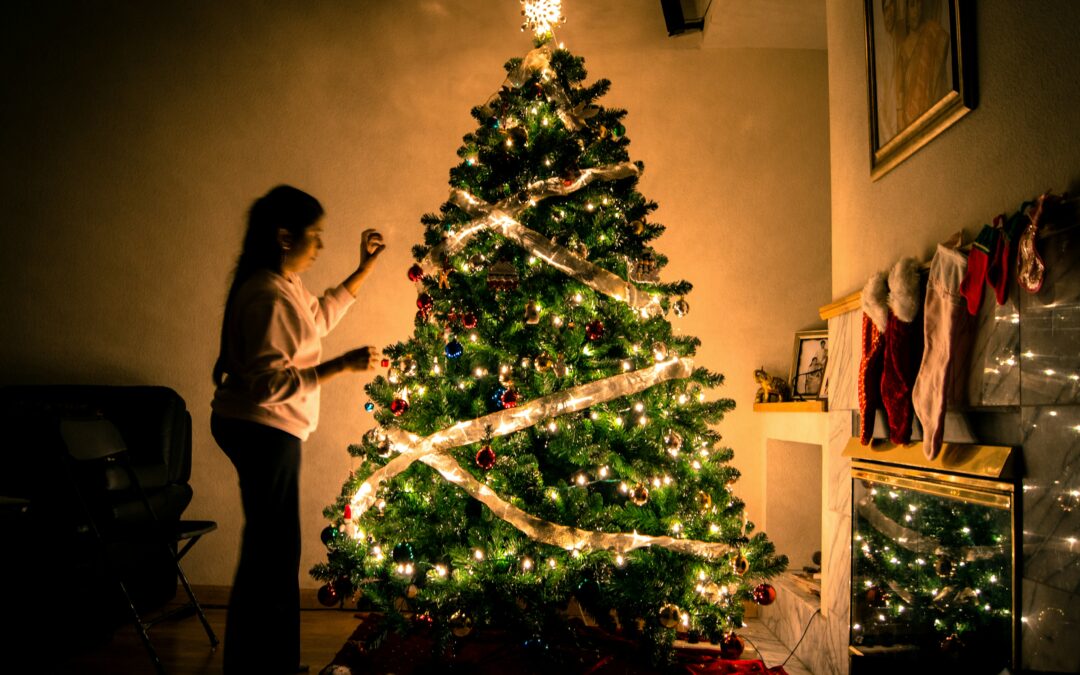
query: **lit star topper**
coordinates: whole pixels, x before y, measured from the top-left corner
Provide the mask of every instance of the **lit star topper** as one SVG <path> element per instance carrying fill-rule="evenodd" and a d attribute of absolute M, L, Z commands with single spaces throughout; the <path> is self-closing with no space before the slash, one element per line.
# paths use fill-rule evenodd
<path fill-rule="evenodd" d="M 565 21 L 561 8 L 561 0 L 521 0 L 522 8 L 522 15 L 526 18 L 520 29 L 524 30 L 530 27 L 538 38 L 552 33 L 553 26 Z"/>

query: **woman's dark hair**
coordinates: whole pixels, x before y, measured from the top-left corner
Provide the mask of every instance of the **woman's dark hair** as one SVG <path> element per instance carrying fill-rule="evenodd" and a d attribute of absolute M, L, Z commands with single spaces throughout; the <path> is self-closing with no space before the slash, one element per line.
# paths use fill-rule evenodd
<path fill-rule="evenodd" d="M 226 300 L 220 340 L 219 354 L 213 370 L 213 381 L 218 387 L 223 383 L 225 372 L 226 332 L 234 298 L 239 288 L 255 273 L 262 270 L 281 271 L 282 250 L 278 238 L 279 229 L 285 229 L 296 240 L 302 238 L 305 230 L 316 222 L 325 212 L 316 198 L 294 187 L 280 184 L 255 201 L 249 210 L 247 228 L 243 244 Z"/>

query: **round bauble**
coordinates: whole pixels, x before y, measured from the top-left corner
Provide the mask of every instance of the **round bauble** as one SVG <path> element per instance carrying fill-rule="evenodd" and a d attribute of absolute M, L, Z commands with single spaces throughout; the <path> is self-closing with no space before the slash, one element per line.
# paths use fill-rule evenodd
<path fill-rule="evenodd" d="M 513 389 L 508 389 L 501 394 L 500 401 L 503 408 L 512 408 L 516 407 L 519 401 L 519 395 L 517 391 Z"/>
<path fill-rule="evenodd" d="M 941 555 L 935 562 L 934 567 L 935 571 L 940 578 L 951 578 L 955 573 L 956 565 L 952 558 L 946 555 Z"/>
<path fill-rule="evenodd" d="M 687 301 L 681 298 L 674 303 L 673 302 L 672 309 L 676 316 L 681 317 L 686 316 L 689 311 L 689 305 Z"/>
<path fill-rule="evenodd" d="M 659 623 L 665 628 L 676 628 L 680 621 L 681 615 L 681 611 L 679 607 L 670 603 L 661 607 L 659 611 Z"/>
<path fill-rule="evenodd" d="M 425 316 L 431 312 L 434 306 L 433 298 L 428 293 L 422 293 L 417 296 L 416 304 L 420 312 Z"/>
<path fill-rule="evenodd" d="M 414 264 L 408 269 L 407 273 L 408 279 L 413 282 L 417 282 L 422 280 L 424 276 L 424 271 L 422 267 L 418 264 Z"/>
<path fill-rule="evenodd" d="M 643 483 L 639 483 L 630 489 L 629 496 L 631 501 L 638 506 L 643 506 L 648 502 L 649 496 L 648 488 Z"/>
<path fill-rule="evenodd" d="M 340 535 L 338 528 L 332 525 L 327 525 L 322 531 L 320 537 L 323 544 L 329 547 L 336 539 Z"/>
<path fill-rule="evenodd" d="M 742 638 L 733 632 L 730 632 L 723 636 L 720 643 L 720 654 L 722 659 L 729 660 L 739 659 L 742 655 L 745 648 L 745 644 Z"/>
<path fill-rule="evenodd" d="M 455 339 L 454 339 L 447 343 L 444 350 L 447 357 L 451 359 L 455 359 L 461 356 L 463 352 L 463 347 L 461 343 Z"/>
<path fill-rule="evenodd" d="M 333 583 L 327 583 L 318 589 L 317 594 L 318 601 L 323 605 L 329 607 L 337 605 L 340 601 L 340 596 Z"/>
<path fill-rule="evenodd" d="M 460 638 L 468 636 L 472 632 L 473 626 L 473 622 L 470 616 L 459 610 L 452 615 L 449 620 L 449 625 L 451 633 L 455 636 Z"/>
<path fill-rule="evenodd" d="M 629 223 L 629 227 L 631 231 L 634 235 L 642 235 L 645 231 L 645 225 L 643 221 L 639 220 L 634 220 Z"/>
<path fill-rule="evenodd" d="M 392 413 L 396 416 L 400 416 L 409 410 L 410 407 L 408 401 L 398 398 L 392 401 L 390 408 Z"/>
<path fill-rule="evenodd" d="M 393 547 L 392 554 L 392 558 L 395 563 L 401 563 L 412 562 L 414 559 L 414 550 L 412 544 L 408 542 L 400 542 Z"/>
<path fill-rule="evenodd" d="M 551 357 L 546 354 L 541 354 L 534 359 L 534 366 L 538 372 L 546 372 L 552 368 L 553 364 Z"/>
<path fill-rule="evenodd" d="M 599 320 L 595 320 L 585 324 L 585 333 L 587 340 L 594 341 L 601 339 L 604 334 L 604 324 Z"/>
<path fill-rule="evenodd" d="M 370 401 L 366 401 L 364 405 L 364 409 L 369 412 L 373 411 L 375 407 L 374 403 Z"/>
<path fill-rule="evenodd" d="M 664 449 L 670 454 L 675 455 L 682 449 L 683 443 L 682 436 L 676 432 L 672 431 L 664 436 Z"/>
<path fill-rule="evenodd" d="M 713 501 L 711 496 L 708 492 L 702 491 L 698 491 L 696 498 L 697 505 L 700 511 L 707 511 L 712 507 Z"/>
<path fill-rule="evenodd" d="M 476 327 L 478 322 L 477 317 L 474 313 L 470 312 L 466 312 L 461 315 L 461 322 L 463 327 L 467 329 L 471 329 Z"/>
<path fill-rule="evenodd" d="M 483 470 L 490 470 L 495 465 L 497 457 L 493 449 L 490 445 L 486 444 L 480 448 L 475 457 L 476 464 Z"/>
<path fill-rule="evenodd" d="M 867 588 L 863 595 L 865 601 L 868 607 L 873 608 L 883 607 L 889 598 L 889 594 L 884 587 L 875 585 Z"/>
<path fill-rule="evenodd" d="M 776 589 L 768 583 L 761 583 L 752 590 L 752 596 L 755 602 L 760 605 L 765 606 L 771 605 L 776 599 L 777 595 Z"/>
<path fill-rule="evenodd" d="M 749 570 L 749 562 L 745 556 L 740 553 L 732 560 L 732 568 L 735 573 L 740 576 L 744 575 Z"/>

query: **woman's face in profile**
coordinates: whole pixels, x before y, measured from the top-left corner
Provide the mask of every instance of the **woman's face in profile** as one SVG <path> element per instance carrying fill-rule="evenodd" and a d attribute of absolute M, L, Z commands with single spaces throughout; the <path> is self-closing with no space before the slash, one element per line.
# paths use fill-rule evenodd
<path fill-rule="evenodd" d="M 293 244 L 285 254 L 282 265 L 282 272 L 292 272 L 298 274 L 302 273 L 312 266 L 323 246 L 321 236 L 323 229 L 320 219 L 305 229 L 301 238 Z"/>

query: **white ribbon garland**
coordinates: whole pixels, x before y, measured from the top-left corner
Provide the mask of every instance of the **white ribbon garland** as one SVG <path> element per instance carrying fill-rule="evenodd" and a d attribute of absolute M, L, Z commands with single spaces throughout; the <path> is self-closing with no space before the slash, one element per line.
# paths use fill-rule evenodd
<path fill-rule="evenodd" d="M 442 242 L 431 250 L 425 260 L 426 267 L 432 268 L 448 257 L 460 251 L 471 239 L 484 230 L 494 230 L 518 244 L 528 252 L 564 273 L 580 281 L 587 286 L 649 315 L 659 315 L 662 311 L 658 297 L 641 290 L 632 283 L 576 255 L 564 247 L 552 242 L 541 234 L 522 225 L 516 219 L 524 209 L 548 197 L 571 194 L 595 180 L 614 180 L 641 175 L 637 165 L 625 163 L 586 169 L 572 182 L 565 182 L 557 178 L 536 181 L 528 187 L 526 199 L 510 198 L 492 205 L 463 190 L 456 189 L 451 192 L 451 202 L 474 217 L 465 227 L 448 235 Z"/>
<path fill-rule="evenodd" d="M 535 425 L 543 420 L 578 411 L 609 400 L 641 391 L 666 380 L 686 378 L 692 374 L 692 359 L 680 358 L 659 363 L 652 367 L 620 374 L 561 391 L 520 406 L 459 423 L 423 438 L 395 428 L 386 433 L 391 448 L 402 453 L 371 474 L 358 489 L 350 502 L 354 522 L 375 503 L 378 486 L 404 471 L 415 461 L 420 461 L 437 470 L 443 477 L 486 505 L 499 517 L 535 540 L 570 550 L 587 548 L 608 549 L 623 552 L 647 546 L 657 546 L 705 557 L 719 557 L 731 550 L 727 544 L 626 533 L 602 533 L 556 524 L 533 516 L 508 503 L 462 468 L 449 453 L 451 449 L 493 437 L 503 436 Z"/>

